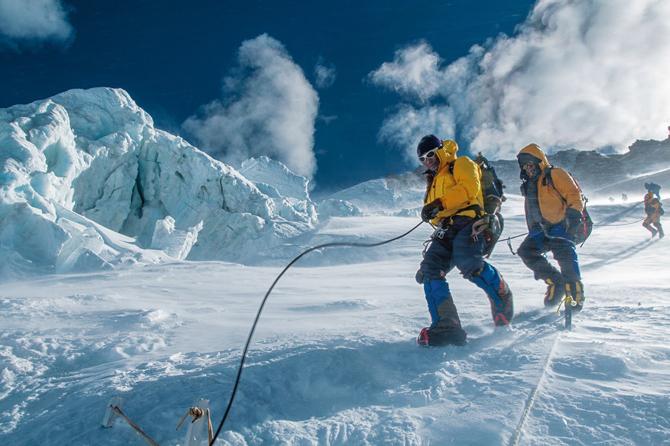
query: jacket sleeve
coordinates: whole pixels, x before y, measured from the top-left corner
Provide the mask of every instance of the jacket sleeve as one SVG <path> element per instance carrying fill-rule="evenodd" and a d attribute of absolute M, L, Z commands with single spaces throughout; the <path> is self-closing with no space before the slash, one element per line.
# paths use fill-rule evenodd
<path fill-rule="evenodd" d="M 453 174 L 456 184 L 446 189 L 440 198 L 445 209 L 450 210 L 467 207 L 468 203 L 476 200 L 476 197 L 480 190 L 480 181 L 479 168 L 476 163 L 465 157 L 461 157 L 456 160 L 454 166 Z"/>
<path fill-rule="evenodd" d="M 583 201 L 581 191 L 570 175 L 565 170 L 558 168 L 554 168 L 551 175 L 553 183 L 556 189 L 566 202 L 568 207 L 581 212 L 584 208 L 585 203 Z"/>

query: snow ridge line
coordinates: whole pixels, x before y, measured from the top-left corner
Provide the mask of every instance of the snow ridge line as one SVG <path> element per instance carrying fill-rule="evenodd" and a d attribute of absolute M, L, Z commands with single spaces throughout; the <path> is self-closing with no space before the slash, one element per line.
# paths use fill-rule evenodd
<path fill-rule="evenodd" d="M 515 429 L 514 434 L 509 441 L 508 446 L 518 446 L 525 423 L 536 400 L 541 386 L 543 382 L 554 352 L 556 345 L 561 333 L 559 332 L 554 339 L 546 359 L 538 382 L 526 401 L 525 406 L 520 419 Z"/>

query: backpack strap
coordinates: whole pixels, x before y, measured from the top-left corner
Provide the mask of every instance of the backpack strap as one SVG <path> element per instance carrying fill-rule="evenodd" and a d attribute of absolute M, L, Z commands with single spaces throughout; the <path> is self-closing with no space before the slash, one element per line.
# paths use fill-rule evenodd
<path fill-rule="evenodd" d="M 567 206 L 567 201 L 560 192 L 555 186 L 552 178 L 551 173 L 554 167 L 550 165 L 550 166 L 544 169 L 544 173 L 545 175 L 543 179 L 543 185 L 552 187 L 557 193 L 566 206 Z"/>

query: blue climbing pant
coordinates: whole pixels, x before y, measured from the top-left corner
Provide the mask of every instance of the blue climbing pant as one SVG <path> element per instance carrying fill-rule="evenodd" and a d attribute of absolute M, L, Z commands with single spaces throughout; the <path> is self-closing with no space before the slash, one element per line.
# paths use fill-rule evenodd
<path fill-rule="evenodd" d="M 551 279 L 554 283 L 579 281 L 581 277 L 576 247 L 567 233 L 563 224 L 557 224 L 544 231 L 540 228 L 534 228 L 519 246 L 518 254 L 526 266 L 532 270 L 536 280 L 544 280 Z M 546 254 L 549 250 L 560 267 L 560 271 L 547 261 Z"/>
<path fill-rule="evenodd" d="M 462 331 L 455 305 L 445 277 L 455 266 L 462 275 L 483 290 L 489 299 L 495 324 L 504 325 L 510 322 L 513 316 L 512 297 L 510 290 L 497 270 L 483 259 L 485 244 L 483 239 L 473 239 L 471 235 L 474 218 L 457 216 L 453 218 L 453 223 L 443 230 L 437 230 L 429 247 L 426 251 L 416 279 L 422 283 L 432 323 L 431 330 L 449 329 L 453 330 L 455 326 Z"/>

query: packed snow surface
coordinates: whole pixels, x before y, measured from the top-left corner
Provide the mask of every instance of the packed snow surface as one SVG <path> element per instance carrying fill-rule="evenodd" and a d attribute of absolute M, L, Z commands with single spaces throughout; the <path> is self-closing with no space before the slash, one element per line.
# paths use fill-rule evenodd
<path fill-rule="evenodd" d="M 642 207 L 631 203 L 604 203 L 590 207 L 598 227 L 579 251 L 587 297 L 585 309 L 574 317 L 572 332 L 563 330 L 560 316 L 542 306 L 543 286 L 501 242 L 491 258 L 514 290 L 516 317 L 510 328 L 494 329 L 484 293 L 452 271 L 448 278 L 469 342 L 465 347 L 419 348 L 413 338 L 429 320 L 422 291 L 413 278 L 431 228 L 424 225 L 403 239 L 376 249 L 336 248 L 311 253 L 287 272 L 270 296 L 254 338 L 233 411 L 217 445 L 508 445 L 517 440 L 520 445 L 668 445 L 670 428 L 670 295 L 667 279 L 667 240 L 652 239 L 640 225 Z M 185 428 L 174 430 L 179 418 L 201 397 L 209 400 L 217 424 L 229 397 L 242 348 L 261 298 L 282 267 L 244 265 L 215 261 L 178 261 L 83 274 L 51 275 L 2 284 L 0 299 L 0 445 L 139 445 L 145 443 L 120 419 L 109 430 L 99 427 L 111 397 L 121 396 L 123 410 L 161 445 L 184 445 Z M 418 223 L 417 217 L 367 216 L 333 218 L 302 240 L 302 248 L 326 241 L 380 241 L 401 234 Z M 520 198 L 512 196 L 505 205 L 507 237 L 525 232 Z M 170 232 L 171 221 L 165 221 L 161 231 Z"/>

